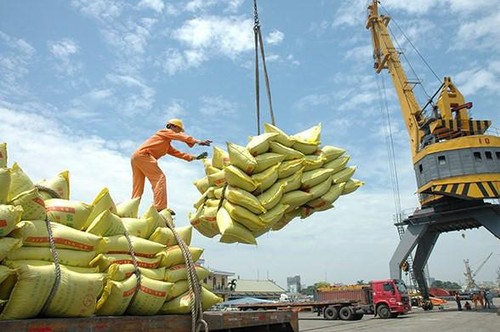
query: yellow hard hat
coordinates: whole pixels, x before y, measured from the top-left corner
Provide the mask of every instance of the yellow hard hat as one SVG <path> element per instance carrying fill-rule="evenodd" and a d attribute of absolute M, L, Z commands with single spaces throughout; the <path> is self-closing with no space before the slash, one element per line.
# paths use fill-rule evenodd
<path fill-rule="evenodd" d="M 167 123 L 167 124 L 171 124 L 176 126 L 180 128 L 182 132 L 183 130 L 184 132 L 184 128 L 182 120 L 178 119 L 170 119 Z"/>

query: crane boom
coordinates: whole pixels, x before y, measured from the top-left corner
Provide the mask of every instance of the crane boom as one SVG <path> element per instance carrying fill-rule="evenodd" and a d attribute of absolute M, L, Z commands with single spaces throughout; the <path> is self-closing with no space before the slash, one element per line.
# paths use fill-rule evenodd
<path fill-rule="evenodd" d="M 473 120 L 468 113 L 473 104 L 467 101 L 449 77 L 445 77 L 439 91 L 435 94 L 437 101 L 429 100 L 425 107 L 432 105 L 432 112 L 426 112 L 419 104 L 413 92 L 413 86 L 408 80 L 400 61 L 398 52 L 394 46 L 388 30 L 390 16 L 379 15 L 377 0 L 373 0 L 368 8 L 369 13 L 366 26 L 371 32 L 373 46 L 374 68 L 377 73 L 388 70 L 398 97 L 400 107 L 410 140 L 410 146 L 418 187 L 419 199 L 422 206 L 428 206 L 460 200 L 481 201 L 485 199 L 500 198 L 500 136 L 485 134 L 492 122 L 488 120 Z"/>

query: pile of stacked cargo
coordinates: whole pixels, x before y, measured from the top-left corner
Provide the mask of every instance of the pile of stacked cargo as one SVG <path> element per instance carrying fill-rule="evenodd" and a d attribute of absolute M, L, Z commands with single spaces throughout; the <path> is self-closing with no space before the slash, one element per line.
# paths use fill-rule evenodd
<path fill-rule="evenodd" d="M 50 179 L 34 184 L 17 163 L 8 169 L 6 143 L 1 143 L 0 151 L 0 319 L 14 319 L 31 318 L 41 315 L 51 317 L 85 317 L 95 315 L 148 315 L 178 313 L 190 313 L 193 299 L 188 282 L 188 270 L 178 240 L 185 242 L 194 262 L 200 258 L 203 249 L 190 246 L 193 226 L 175 227 L 170 215 L 166 210 L 158 213 L 152 205 L 142 216 L 138 216 L 140 199 L 132 199 L 116 205 L 107 188 L 103 188 L 91 204 L 70 199 L 69 173 L 65 171 Z M 202 306 L 206 309 L 222 300 L 206 288 L 202 286 L 201 295 Z M 198 264 L 194 269 L 199 281 L 206 278 L 211 272 Z"/>
<path fill-rule="evenodd" d="M 212 158 L 205 161 L 205 176 L 193 183 L 202 195 L 194 205 L 196 211 L 189 216 L 191 225 L 203 235 L 211 238 L 221 234 L 219 242 L 234 243 L 256 244 L 256 238 L 267 232 L 280 230 L 296 217 L 305 218 L 316 212 L 330 209 L 339 196 L 352 193 L 364 183 L 352 177 L 356 170 L 356 166 L 346 166 L 350 158 L 344 149 L 329 145 L 322 146 L 320 141 L 321 124 L 290 136 L 277 127 L 266 123 L 264 127 L 265 133 L 250 138 L 246 147 L 227 142 L 227 152 L 215 146 Z"/>

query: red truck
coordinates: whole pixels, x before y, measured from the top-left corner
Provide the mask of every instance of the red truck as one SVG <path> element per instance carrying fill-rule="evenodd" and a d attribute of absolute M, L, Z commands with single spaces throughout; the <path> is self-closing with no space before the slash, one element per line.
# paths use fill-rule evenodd
<path fill-rule="evenodd" d="M 299 311 L 307 308 L 322 314 L 325 319 L 330 320 L 340 319 L 343 320 L 361 320 L 364 314 L 374 314 L 384 319 L 389 318 L 394 318 L 401 314 L 405 314 L 412 309 L 406 287 L 403 281 L 395 279 L 387 279 L 385 280 L 375 280 L 366 285 L 359 285 L 343 287 L 332 287 L 320 289 L 316 292 L 314 301 L 241 304 L 237 306 L 239 310 L 243 311 L 252 310 L 284 310 Z"/>
<path fill-rule="evenodd" d="M 394 318 L 401 314 L 405 314 L 412 309 L 406 286 L 402 280 L 394 279 L 385 279 L 383 280 L 375 280 L 366 285 L 358 285 L 350 287 L 334 287 L 319 289 L 314 297 L 316 301 L 355 301 L 358 307 L 354 315 L 362 314 L 374 314 L 384 319 L 389 318 Z M 326 319 L 334 319 L 341 318 L 348 314 L 346 309 L 340 308 L 333 306 L 329 306 L 322 311 Z"/>

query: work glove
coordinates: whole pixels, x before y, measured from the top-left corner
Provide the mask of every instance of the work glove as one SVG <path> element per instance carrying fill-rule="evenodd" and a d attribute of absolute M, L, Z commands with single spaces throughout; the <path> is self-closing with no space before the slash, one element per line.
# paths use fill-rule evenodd
<path fill-rule="evenodd" d="M 209 145 L 213 142 L 212 141 L 207 139 L 208 140 L 201 141 L 198 143 L 199 145 L 204 146 L 211 146 Z"/>
<path fill-rule="evenodd" d="M 196 160 L 199 160 L 207 158 L 208 154 L 207 152 L 204 152 L 195 157 Z"/>

